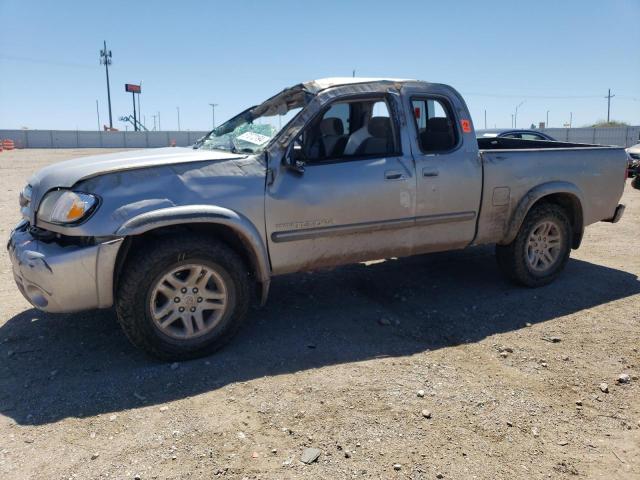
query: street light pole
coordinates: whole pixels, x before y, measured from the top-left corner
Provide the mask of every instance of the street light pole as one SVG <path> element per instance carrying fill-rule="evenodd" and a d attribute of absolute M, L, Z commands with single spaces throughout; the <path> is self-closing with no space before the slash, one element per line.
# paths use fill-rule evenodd
<path fill-rule="evenodd" d="M 214 103 L 209 103 L 209 104 L 212 108 L 212 129 L 215 129 L 215 107 L 219 105 Z"/>
<path fill-rule="evenodd" d="M 549 112 L 551 111 L 547 110 L 546 113 L 546 120 L 545 127 L 548 128 L 549 128 Z"/>
<path fill-rule="evenodd" d="M 517 116 L 519 107 L 520 107 L 526 102 L 522 101 L 519 105 L 517 105 L 515 109 L 514 122 L 514 128 L 517 128 Z"/>
<path fill-rule="evenodd" d="M 180 130 L 180 111 L 179 107 L 176 107 L 177 111 L 178 130 L 179 132 Z"/>

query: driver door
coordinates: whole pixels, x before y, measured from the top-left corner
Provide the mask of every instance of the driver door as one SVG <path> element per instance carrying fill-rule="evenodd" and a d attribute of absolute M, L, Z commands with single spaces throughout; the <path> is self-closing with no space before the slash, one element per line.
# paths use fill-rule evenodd
<path fill-rule="evenodd" d="M 277 173 L 266 191 L 266 228 L 273 273 L 278 274 L 399 255 L 409 254 L 413 246 L 413 221 L 415 213 L 415 193 L 416 185 L 413 162 L 409 148 L 402 144 L 398 120 L 391 112 L 398 112 L 399 104 L 390 109 L 390 103 L 397 100 L 390 95 L 374 94 L 364 97 L 335 101 L 322 109 L 302 130 L 289 154 L 299 154 L 304 164 L 304 172 L 296 172 L 281 165 L 273 165 Z"/>

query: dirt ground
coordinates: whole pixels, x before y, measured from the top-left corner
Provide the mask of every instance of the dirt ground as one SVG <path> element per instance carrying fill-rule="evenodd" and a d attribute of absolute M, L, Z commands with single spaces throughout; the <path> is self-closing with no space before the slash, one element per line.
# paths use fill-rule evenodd
<path fill-rule="evenodd" d="M 267 307 L 253 312 L 243 330 L 226 349 L 209 358 L 172 365 L 153 361 L 129 345 L 110 310 L 68 315 L 45 314 L 30 307 L 15 288 L 4 244 L 0 254 L 0 477 L 4 479 L 91 479 L 96 478 L 141 479 L 344 479 L 349 478 L 434 479 L 640 478 L 640 192 L 627 186 L 623 200 L 628 209 L 619 224 L 599 223 L 588 228 L 581 249 L 574 251 L 565 273 L 553 285 L 533 290 L 513 286 L 500 277 L 491 248 L 486 247 L 275 278 Z M 95 152 L 88 150 L 29 150 L 0 153 L 0 238 L 4 243 L 18 218 L 18 193 L 32 173 L 51 162 Z M 306 447 L 321 449 L 320 459 L 308 466 L 299 460 Z M 632 376 L 628 385 L 615 382 L 622 372 Z M 599 388 L 607 382 L 608 394 Z"/>

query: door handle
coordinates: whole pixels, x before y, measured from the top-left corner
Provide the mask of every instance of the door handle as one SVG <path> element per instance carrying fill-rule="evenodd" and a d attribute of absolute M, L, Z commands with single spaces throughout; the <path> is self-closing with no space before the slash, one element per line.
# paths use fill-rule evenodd
<path fill-rule="evenodd" d="M 422 170 L 423 176 L 424 177 L 435 177 L 439 175 L 439 173 L 437 170 L 433 170 L 426 168 Z"/>
<path fill-rule="evenodd" d="M 401 171 L 393 170 L 387 170 L 389 171 L 385 171 L 385 179 L 388 180 L 401 180 L 405 178 L 402 172 Z"/>

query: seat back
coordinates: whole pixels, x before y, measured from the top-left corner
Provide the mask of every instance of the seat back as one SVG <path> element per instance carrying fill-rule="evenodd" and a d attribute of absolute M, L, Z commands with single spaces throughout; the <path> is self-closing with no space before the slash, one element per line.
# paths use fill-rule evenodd
<path fill-rule="evenodd" d="M 452 149 L 455 145 L 455 136 L 453 126 L 448 118 L 444 117 L 433 117 L 428 119 L 426 127 L 419 135 L 420 146 L 423 151 L 442 151 Z"/>
<path fill-rule="evenodd" d="M 381 116 L 377 117 L 371 117 L 367 125 L 368 131 L 371 136 L 365 139 L 356 151 L 356 155 L 379 155 L 389 153 L 393 153 L 393 134 L 391 126 L 390 118 Z"/>

